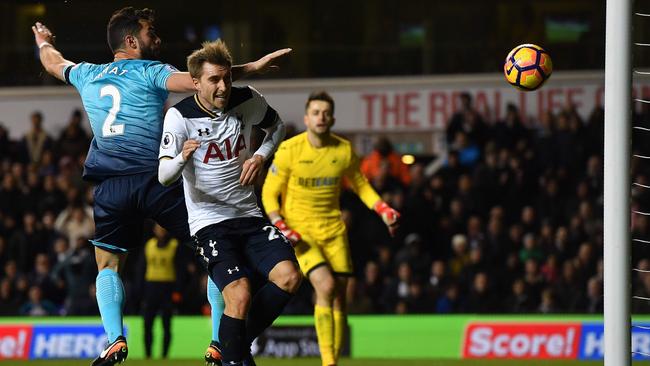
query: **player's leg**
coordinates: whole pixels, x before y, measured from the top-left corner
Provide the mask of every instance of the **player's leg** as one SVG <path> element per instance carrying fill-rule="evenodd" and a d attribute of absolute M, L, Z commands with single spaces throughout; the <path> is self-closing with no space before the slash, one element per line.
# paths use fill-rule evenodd
<path fill-rule="evenodd" d="M 207 262 L 198 253 L 198 248 L 197 244 L 190 236 L 187 211 L 185 203 L 183 190 L 181 181 L 168 187 L 161 186 L 155 179 L 150 182 L 150 198 L 147 203 L 153 219 L 186 246 L 190 248 L 197 253 L 198 260 L 207 271 Z M 208 275 L 208 281 L 206 294 L 211 307 L 212 332 L 211 341 L 204 355 L 207 364 L 219 364 L 221 359 L 221 354 L 218 335 L 220 322 L 224 309 L 224 303 L 222 295 L 212 279 Z"/>
<path fill-rule="evenodd" d="M 345 330 L 347 323 L 346 300 L 347 279 L 352 275 L 352 264 L 347 237 L 347 231 L 338 229 L 331 228 L 332 232 L 337 232 L 339 233 L 322 242 L 322 250 L 332 271 L 334 283 L 334 289 L 332 317 L 334 329 L 333 333 L 334 355 L 335 362 L 337 362 L 344 339 Z"/>
<path fill-rule="evenodd" d="M 349 277 L 345 276 L 335 276 L 336 284 L 336 295 L 334 299 L 333 306 L 334 339 L 334 352 L 335 360 L 338 361 L 343 344 L 345 340 L 345 330 L 347 327 L 347 297 L 346 299 L 348 280 Z"/>
<path fill-rule="evenodd" d="M 248 218 L 242 221 L 242 233 L 246 238 L 246 254 L 249 261 L 257 273 L 268 280 L 255 294 L 252 302 L 247 321 L 247 335 L 248 345 L 281 314 L 284 308 L 298 289 L 302 279 L 294 252 L 287 240 L 279 231 L 266 220 L 259 218 Z"/>
<path fill-rule="evenodd" d="M 229 283 L 223 290 L 223 294 L 225 305 L 224 312 L 221 319 L 219 331 L 219 338 L 221 341 L 223 362 L 228 365 L 240 364 L 243 360 L 247 352 L 245 351 L 246 343 L 246 332 L 245 321 L 248 311 L 251 299 L 250 292 L 250 284 L 247 278 L 244 277 Z"/>
<path fill-rule="evenodd" d="M 109 366 L 124 360 L 128 354 L 126 340 L 123 335 L 123 326 L 122 311 L 125 299 L 124 289 L 119 273 L 127 255 L 128 250 L 140 244 L 142 236 L 142 227 L 143 221 L 135 204 L 149 175 L 130 175 L 106 179 L 96 186 L 94 193 L 94 208 L 95 236 L 91 241 L 95 247 L 95 256 L 97 264 L 98 274 L 96 280 L 96 297 L 103 324 L 108 337 L 108 345 L 93 362 L 92 366 Z"/>
<path fill-rule="evenodd" d="M 209 270 L 209 275 L 220 290 L 223 296 L 225 307 L 220 321 L 218 338 L 221 344 L 221 354 L 224 364 L 238 365 L 242 362 L 245 352 L 245 320 L 250 303 L 250 284 L 248 278 L 249 271 L 241 253 L 241 247 L 243 243 L 238 242 L 232 233 L 235 229 L 226 222 L 208 226 L 198 231 L 195 236 L 199 246 L 199 251 Z"/>
<path fill-rule="evenodd" d="M 121 254 L 117 254 L 109 252 L 96 246 L 95 249 L 95 256 L 98 268 L 98 274 L 96 280 L 96 297 L 103 325 L 108 338 L 108 345 L 100 355 L 93 363 L 92 366 L 111 365 L 123 361 L 127 356 L 128 352 L 126 344 L 126 340 L 123 334 L 123 319 L 122 314 L 125 298 L 124 288 L 122 282 L 118 273 L 122 264 L 126 258 L 126 253 Z"/>
<path fill-rule="evenodd" d="M 207 295 L 211 308 L 212 334 L 211 340 L 218 348 L 219 336 L 218 338 L 219 328 L 219 323 L 222 315 L 224 311 L 225 305 L 223 296 L 221 292 L 210 276 L 208 276 L 207 285 Z"/>
<path fill-rule="evenodd" d="M 314 315 L 315 325 L 321 356 L 322 363 L 324 366 L 336 364 L 335 344 L 335 329 L 333 309 L 333 303 L 336 289 L 335 280 L 328 265 L 321 265 L 314 268 L 308 273 L 308 277 L 315 291 L 316 297 L 316 302 L 314 308 Z"/>

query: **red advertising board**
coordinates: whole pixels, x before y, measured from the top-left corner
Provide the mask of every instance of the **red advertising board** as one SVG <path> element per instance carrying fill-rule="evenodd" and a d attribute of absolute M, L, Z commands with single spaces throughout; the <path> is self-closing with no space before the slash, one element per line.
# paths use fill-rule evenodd
<path fill-rule="evenodd" d="M 463 344 L 463 358 L 507 358 L 530 359 L 534 358 L 541 359 L 575 359 L 578 354 L 578 347 L 580 341 L 581 323 L 576 323 L 472 323 L 466 329 Z"/>
<path fill-rule="evenodd" d="M 7 359 L 28 359 L 29 357 L 30 345 L 32 337 L 32 325 L 13 325 L 11 326 L 4 326 L 0 327 L 0 360 Z"/>

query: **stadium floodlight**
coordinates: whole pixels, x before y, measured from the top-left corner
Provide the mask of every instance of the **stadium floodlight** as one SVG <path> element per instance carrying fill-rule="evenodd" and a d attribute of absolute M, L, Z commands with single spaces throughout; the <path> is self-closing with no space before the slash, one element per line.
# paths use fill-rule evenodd
<path fill-rule="evenodd" d="M 630 127 L 632 98 L 631 35 L 632 0 L 607 0 L 606 7 L 605 106 L 604 186 L 604 321 L 605 339 L 604 366 L 631 366 L 630 275 L 630 157 L 631 131 Z"/>

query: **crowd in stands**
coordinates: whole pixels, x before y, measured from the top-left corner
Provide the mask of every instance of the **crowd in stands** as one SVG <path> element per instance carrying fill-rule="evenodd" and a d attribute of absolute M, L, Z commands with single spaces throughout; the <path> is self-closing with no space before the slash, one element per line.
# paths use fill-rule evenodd
<path fill-rule="evenodd" d="M 516 107 L 509 106 L 504 120 L 488 120 L 472 107 L 471 95 L 463 94 L 463 106 L 449 121 L 446 133 L 449 152 L 432 160 L 405 165 L 387 137 L 378 139 L 374 152 L 363 158 L 361 169 L 384 200 L 403 214 L 398 236 L 391 238 L 379 218 L 347 190 L 340 199 L 344 219 L 347 224 L 356 273 L 348 288 L 348 306 L 351 313 L 598 313 L 603 311 L 603 110 L 599 106 L 585 119 L 570 106 L 558 113 L 547 112 L 539 121 L 531 119 L 524 124 Z M 87 241 L 93 234 L 92 205 L 94 188 L 80 177 L 90 137 L 82 126 L 84 114 L 74 111 L 66 128 L 56 137 L 48 135 L 42 127 L 44 116 L 35 111 L 31 116 L 31 128 L 22 140 L 11 140 L 5 127 L 0 126 L 0 315 L 98 315 L 95 297 L 96 269 L 92 245 Z M 173 296 L 178 314 L 208 313 L 205 275 L 189 249 L 179 245 L 177 276 L 180 285 Z M 125 313 L 140 314 L 143 271 L 142 251 L 131 252 L 123 277 L 127 294 Z M 290 313 L 309 313 L 313 311 L 309 281 L 303 281 L 303 289 L 286 311 Z M 650 221 L 644 215 L 633 215 L 632 237 L 650 240 Z M 650 270 L 650 252 L 642 246 L 635 246 L 631 263 L 641 269 Z M 634 274 L 634 294 L 650 298 L 650 275 Z M 650 211 L 650 197 L 642 186 L 634 186 L 633 203 L 636 209 Z M 632 180 L 649 186 L 650 164 L 633 163 Z M 650 302 L 634 301 L 634 312 L 650 312 Z M 635 146 L 650 146 L 642 137 L 635 137 Z M 637 115 L 639 121 L 650 115 L 644 111 Z M 149 228 L 143 243 L 153 235 Z"/>

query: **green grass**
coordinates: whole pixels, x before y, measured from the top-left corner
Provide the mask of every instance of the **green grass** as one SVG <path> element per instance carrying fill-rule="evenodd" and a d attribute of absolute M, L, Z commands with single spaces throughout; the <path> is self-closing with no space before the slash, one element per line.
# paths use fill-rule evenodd
<path fill-rule="evenodd" d="M 590 366 L 603 365 L 603 362 L 567 361 L 526 360 L 520 361 L 486 360 L 401 360 L 357 359 L 354 360 L 348 359 L 340 361 L 339 366 L 399 366 L 403 365 L 412 366 L 528 366 Z M 320 366 L 320 360 L 315 358 L 283 359 L 265 359 L 261 358 L 256 361 L 258 366 Z M 121 365 L 128 366 L 146 366 L 150 365 L 161 366 L 201 366 L 205 364 L 199 360 L 130 360 Z M 3 366 L 25 365 L 36 366 L 89 366 L 90 361 L 73 361 L 63 360 L 61 361 L 4 361 L 0 363 Z M 634 362 L 634 366 L 650 365 L 650 362 Z"/>

